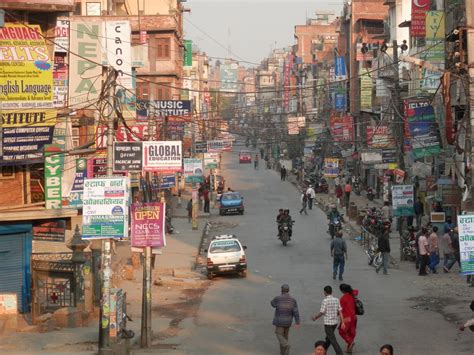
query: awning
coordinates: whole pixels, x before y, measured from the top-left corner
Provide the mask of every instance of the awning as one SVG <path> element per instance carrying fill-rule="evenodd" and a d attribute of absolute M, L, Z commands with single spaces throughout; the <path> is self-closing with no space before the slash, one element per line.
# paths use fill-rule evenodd
<path fill-rule="evenodd" d="M 64 218 L 70 218 L 78 215 L 78 211 L 75 209 L 52 209 L 39 208 L 35 209 L 21 210 L 22 209 L 14 210 L 8 210 L 0 211 L 0 222 L 28 221 L 47 219 Z"/>

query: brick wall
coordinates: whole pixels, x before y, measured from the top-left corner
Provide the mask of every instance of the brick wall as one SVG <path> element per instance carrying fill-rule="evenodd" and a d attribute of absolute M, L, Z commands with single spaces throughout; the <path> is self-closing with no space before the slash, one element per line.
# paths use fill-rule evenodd
<path fill-rule="evenodd" d="M 23 187 L 24 173 L 20 171 L 16 171 L 13 177 L 3 177 L 0 173 L 0 207 L 6 207 L 16 205 L 20 205 L 24 203 L 23 198 Z"/>

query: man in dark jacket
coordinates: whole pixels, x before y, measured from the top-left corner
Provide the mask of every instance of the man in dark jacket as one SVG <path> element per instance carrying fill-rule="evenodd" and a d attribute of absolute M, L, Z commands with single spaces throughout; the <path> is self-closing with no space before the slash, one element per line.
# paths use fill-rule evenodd
<path fill-rule="evenodd" d="M 298 308 L 296 300 L 289 295 L 289 287 L 286 283 L 281 286 L 281 295 L 276 297 L 271 301 L 271 305 L 275 310 L 273 324 L 275 327 L 275 333 L 280 345 L 280 355 L 289 355 L 290 346 L 288 340 L 289 330 L 292 324 L 294 317 L 295 321 L 295 327 L 299 328 L 300 324 L 300 320 Z"/>
<path fill-rule="evenodd" d="M 417 224 L 417 228 L 419 229 L 421 228 L 421 224 L 422 218 L 424 214 L 424 206 L 421 200 L 421 198 L 418 198 L 416 202 L 414 204 L 414 211 L 416 219 Z"/>
<path fill-rule="evenodd" d="M 382 264 L 380 264 L 376 269 L 377 274 L 383 266 L 383 274 L 387 276 L 387 270 L 390 257 L 390 250 L 389 233 L 389 229 L 385 229 L 379 233 L 378 234 L 378 249 L 382 254 Z"/>

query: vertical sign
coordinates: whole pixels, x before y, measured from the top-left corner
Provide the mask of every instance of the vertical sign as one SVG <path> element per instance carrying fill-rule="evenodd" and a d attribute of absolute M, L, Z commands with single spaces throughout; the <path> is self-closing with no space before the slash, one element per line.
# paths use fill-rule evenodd
<path fill-rule="evenodd" d="M 373 87 L 372 78 L 368 75 L 370 74 L 365 74 L 360 77 L 360 108 L 363 109 L 372 109 L 372 85 Z"/>
<path fill-rule="evenodd" d="M 413 185 L 392 185 L 392 206 L 395 216 L 414 216 L 414 192 Z"/>
<path fill-rule="evenodd" d="M 183 66 L 187 67 L 191 67 L 192 65 L 192 40 L 184 40 L 184 51 Z"/>
<path fill-rule="evenodd" d="M 474 215 L 460 215 L 457 217 L 458 221 L 459 237 L 460 256 L 461 266 L 461 273 L 465 275 L 474 275 Z"/>
<path fill-rule="evenodd" d="M 413 37 L 425 37 L 426 29 L 426 12 L 430 10 L 430 0 L 412 0 L 412 11 L 411 18 L 410 35 Z"/>
<path fill-rule="evenodd" d="M 45 203 L 46 209 L 62 209 L 62 186 L 61 182 L 63 161 L 63 155 L 58 153 L 62 150 L 60 144 L 51 144 L 45 146 L 45 164 L 44 168 L 45 178 Z"/>
<path fill-rule="evenodd" d="M 131 207 L 131 247 L 144 247 L 161 248 L 166 246 L 165 225 L 165 203 L 153 202 L 151 203 L 134 203 Z"/>
<path fill-rule="evenodd" d="M 106 32 L 107 56 L 108 62 L 112 67 L 118 71 L 117 81 L 119 84 L 127 89 L 133 90 L 131 60 L 131 29 L 129 21 L 106 21 Z"/>

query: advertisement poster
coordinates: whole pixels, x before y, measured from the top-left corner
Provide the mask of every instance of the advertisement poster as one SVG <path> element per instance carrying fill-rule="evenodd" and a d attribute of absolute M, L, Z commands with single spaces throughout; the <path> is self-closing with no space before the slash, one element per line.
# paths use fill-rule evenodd
<path fill-rule="evenodd" d="M 461 269 L 461 273 L 465 275 L 474 275 L 474 215 L 460 215 L 457 217 L 458 223 L 459 241 L 460 253 Z"/>
<path fill-rule="evenodd" d="M 324 161 L 324 176 L 327 178 L 334 178 L 339 175 L 339 159 L 337 158 L 325 158 Z"/>
<path fill-rule="evenodd" d="M 107 58 L 109 65 L 118 71 L 117 84 L 131 90 L 133 89 L 132 79 L 131 56 L 131 29 L 129 21 L 121 20 L 123 21 L 107 21 L 105 26 L 106 30 L 106 36 Z"/>
<path fill-rule="evenodd" d="M 392 185 L 392 207 L 394 212 L 394 216 L 414 216 L 414 192 L 413 185 Z"/>
<path fill-rule="evenodd" d="M 373 85 L 372 78 L 367 74 L 360 76 L 360 107 L 361 109 L 365 109 L 372 110 L 372 89 Z"/>
<path fill-rule="evenodd" d="M 56 144 L 45 145 L 45 159 L 44 164 L 45 186 L 45 205 L 46 209 L 58 209 L 62 208 L 62 168 L 64 161 L 64 155 L 58 153 L 62 151 L 62 145 Z"/>
<path fill-rule="evenodd" d="M 113 170 L 119 172 L 141 172 L 143 167 L 143 163 L 142 159 L 143 157 L 142 142 L 113 142 Z"/>
<path fill-rule="evenodd" d="M 82 239 L 126 238 L 128 235 L 128 212 L 130 183 L 128 178 L 122 177 L 117 178 L 107 178 L 85 179 L 84 184 L 83 207 L 83 220 Z"/>
<path fill-rule="evenodd" d="M 83 158 L 77 158 L 76 161 L 76 169 L 74 181 L 71 191 L 68 197 L 64 199 L 62 203 L 63 207 L 78 208 L 82 208 L 83 193 L 84 183 L 84 179 L 87 178 L 87 159 Z"/>
<path fill-rule="evenodd" d="M 172 173 L 173 172 L 178 172 L 182 170 L 182 141 L 149 141 L 147 142 L 142 142 L 143 146 L 143 167 L 145 171 L 155 171 Z"/>
<path fill-rule="evenodd" d="M 164 203 L 156 202 L 149 203 L 134 203 L 131 207 L 131 247 L 146 247 L 161 248 L 166 246 L 165 225 L 166 206 Z"/>
<path fill-rule="evenodd" d="M 379 125 L 381 126 L 367 126 L 367 143 L 368 147 L 373 148 L 386 148 L 395 146 L 395 140 L 391 134 L 391 130 L 389 126 L 385 126 Z"/>
<path fill-rule="evenodd" d="M 232 147 L 232 141 L 230 140 L 214 140 L 212 141 L 208 141 L 207 144 L 207 152 L 214 152 L 231 151 Z"/>
<path fill-rule="evenodd" d="M 329 121 L 330 128 L 330 132 L 335 143 L 336 142 L 352 142 L 354 139 L 353 135 L 354 137 L 353 119 L 351 115 L 340 113 L 342 112 L 332 111 L 330 117 L 330 123 Z"/>
<path fill-rule="evenodd" d="M 184 160 L 184 170 L 185 182 L 190 183 L 198 183 L 203 182 L 203 163 L 202 159 L 186 158 Z"/>
<path fill-rule="evenodd" d="M 36 222 L 33 224 L 32 231 L 33 240 L 42 241 L 61 242 L 65 242 L 66 220 L 52 220 L 54 221 L 42 222 Z"/>
<path fill-rule="evenodd" d="M 0 57 L 1 70 L 0 77 L 0 109 L 5 110 L 18 110 L 34 108 L 38 109 L 51 108 L 53 104 L 53 64 L 44 39 L 41 35 L 42 31 L 39 25 L 31 25 L 27 26 L 17 23 L 6 23 L 5 26 L 0 28 L 0 46 L 2 49 L 2 54 Z"/>
<path fill-rule="evenodd" d="M 430 0 L 412 0 L 412 4 L 411 21 L 410 33 L 411 37 L 425 37 L 426 31 L 426 14 L 430 9 Z"/>
<path fill-rule="evenodd" d="M 219 153 L 204 153 L 204 165 L 206 169 L 215 169 L 218 168 L 220 156 L 219 158 Z"/>

